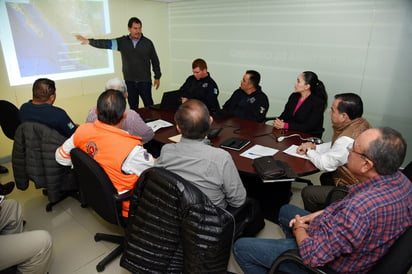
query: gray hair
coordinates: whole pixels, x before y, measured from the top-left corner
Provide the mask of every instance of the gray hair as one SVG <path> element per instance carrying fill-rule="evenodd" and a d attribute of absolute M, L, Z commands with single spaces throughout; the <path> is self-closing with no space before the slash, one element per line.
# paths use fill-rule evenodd
<path fill-rule="evenodd" d="M 127 87 L 124 81 L 118 77 L 116 77 L 107 81 L 105 85 L 105 90 L 107 90 L 112 89 L 120 91 L 125 95 L 127 91 Z"/>
<path fill-rule="evenodd" d="M 376 172 L 381 175 L 389 175 L 395 173 L 399 168 L 404 160 L 406 153 L 407 145 L 404 139 L 401 134 L 397 131 L 391 128 L 387 127 L 378 128 L 380 135 L 379 137 L 370 143 L 368 148 L 364 152 L 367 157 L 374 163 Z"/>

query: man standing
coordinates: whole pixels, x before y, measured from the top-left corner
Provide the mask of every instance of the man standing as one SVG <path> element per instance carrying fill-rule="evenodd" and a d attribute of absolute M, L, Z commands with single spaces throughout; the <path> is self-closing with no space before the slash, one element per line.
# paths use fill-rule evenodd
<path fill-rule="evenodd" d="M 351 93 L 336 94 L 330 112 L 333 130 L 332 141 L 318 145 L 308 142 L 302 144 L 297 148 L 299 154 L 306 154 L 310 161 L 319 169 L 326 172 L 322 174 L 320 178 L 322 186 L 308 186 L 303 189 L 301 193 L 305 209 L 312 212 L 323 209 L 328 195 L 335 186 L 347 186 L 356 183 L 358 180 L 345 165 L 347 161 L 348 155 L 347 147 L 352 145 L 353 141 L 364 131 L 370 128 L 369 123 L 362 117 L 363 111 L 363 103 L 361 99 L 357 94 Z"/>
<path fill-rule="evenodd" d="M 269 107 L 269 103 L 268 99 L 266 95 L 262 90 L 259 84 L 260 82 L 260 74 L 256 71 L 252 70 L 248 70 L 243 77 L 240 88 L 235 91 L 229 99 L 223 106 L 222 111 L 216 114 L 215 118 L 226 117 L 237 117 L 245 119 L 252 120 L 258 122 L 264 122 L 265 117 Z"/>
<path fill-rule="evenodd" d="M 129 35 L 127 35 L 113 39 L 88 39 L 80 35 L 76 35 L 76 38 L 83 44 L 88 44 L 97 48 L 116 50 L 120 51 L 122 59 L 122 69 L 127 88 L 129 94 L 128 99 L 130 109 L 134 110 L 139 108 L 139 96 L 141 97 L 145 106 L 153 105 L 151 89 L 152 84 L 150 68 L 151 65 L 154 73 L 154 85 L 157 90 L 159 86 L 161 74 L 159 60 L 153 44 L 151 40 L 142 35 L 142 22 L 136 17 L 129 18 L 128 27 Z"/>
<path fill-rule="evenodd" d="M 267 273 L 273 262 L 280 254 L 289 249 L 298 249 L 304 263 L 313 267 L 326 266 L 339 273 L 367 273 L 388 250 L 391 245 L 412 225 L 412 184 L 404 174 L 398 170 L 404 159 L 406 152 L 406 143 L 402 136 L 396 131 L 390 128 L 377 128 L 366 130 L 357 137 L 353 145 L 349 150 L 348 168 L 360 181 L 354 185 L 349 186 L 349 193 L 344 199 L 333 203 L 323 210 L 311 213 L 292 205 L 286 205 L 281 208 L 279 220 L 287 239 L 267 239 L 243 238 L 237 241 L 234 246 L 234 254 L 244 273 Z M 297 266 L 285 265 L 281 270 L 290 273 L 300 273 Z"/>
<path fill-rule="evenodd" d="M 53 106 L 56 98 L 56 91 L 55 82 L 46 78 L 40 78 L 35 81 L 32 88 L 33 95 L 33 99 L 28 102 L 23 104 L 19 110 L 19 114 L 21 122 L 29 121 L 36 122 L 46 125 L 51 128 L 57 130 L 62 135 L 68 138 L 74 133 L 77 127 L 64 110 L 60 108 Z"/>
<path fill-rule="evenodd" d="M 98 120 L 93 123 L 88 123 L 82 124 L 72 136 L 68 139 L 56 150 L 55 157 L 57 162 L 62 165 L 68 166 L 72 166 L 70 152 L 75 146 L 88 153 L 95 161 L 99 163 L 107 174 L 119 194 L 123 193 L 134 188 L 136 182 L 141 173 L 146 169 L 154 165 L 154 158 L 143 148 L 140 137 L 133 136 L 121 129 L 122 122 L 125 118 L 126 102 L 124 95 L 120 91 L 109 89 L 100 95 L 97 102 L 97 110 Z M 123 202 L 123 216 L 128 217 L 129 202 Z"/>
<path fill-rule="evenodd" d="M 206 105 L 210 113 L 220 110 L 220 106 L 218 100 L 219 91 L 216 82 L 210 77 L 210 73 L 208 71 L 206 62 L 202 59 L 198 58 L 200 59 L 195 59 L 192 63 L 192 69 L 193 75 L 189 76 L 186 80 L 184 84 L 179 88 L 182 93 L 182 103 L 186 102 L 189 99 L 196 99 L 202 101 Z"/>

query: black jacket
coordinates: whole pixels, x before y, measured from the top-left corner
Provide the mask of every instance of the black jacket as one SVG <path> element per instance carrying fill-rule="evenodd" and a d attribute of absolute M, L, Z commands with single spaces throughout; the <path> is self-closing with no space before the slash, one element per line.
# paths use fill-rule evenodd
<path fill-rule="evenodd" d="M 182 93 L 182 97 L 190 99 L 196 99 L 202 101 L 206 105 L 210 112 L 218 111 L 220 107 L 218 100 L 219 91 L 216 82 L 211 78 L 209 72 L 207 76 L 198 80 L 192 75 L 187 78 L 185 82 L 180 89 Z"/>
<path fill-rule="evenodd" d="M 134 273 L 226 273 L 227 266 L 230 253 L 234 230 L 234 221 L 232 215 L 225 210 L 215 206 L 211 202 L 198 188 L 177 175 L 160 167 L 152 167 L 140 175 L 130 204 L 128 225 L 126 231 L 126 244 L 120 265 Z"/>
<path fill-rule="evenodd" d="M 222 112 L 224 117 L 237 117 L 258 122 L 264 122 L 269 106 L 268 96 L 262 91 L 260 85 L 257 90 L 249 95 L 245 93 L 241 88 L 237 89 L 223 106 Z M 216 118 L 220 118 L 218 114 Z"/>
<path fill-rule="evenodd" d="M 151 40 L 142 35 L 135 48 L 133 43 L 128 35 L 127 35 L 114 39 L 89 39 L 90 45 L 94 47 L 120 51 L 122 60 L 122 69 L 124 77 L 124 80 L 129 81 L 151 82 L 151 76 L 150 65 L 152 65 L 155 79 L 160 79 L 161 75 L 159 60 L 154 46 Z"/>
<path fill-rule="evenodd" d="M 284 110 L 278 119 L 282 119 L 290 125 L 288 129 L 302 132 L 307 133 L 313 136 L 321 138 L 323 132 L 324 110 L 324 105 L 321 98 L 313 94 L 310 95 L 302 104 L 293 116 L 293 112 L 297 104 L 300 97 L 300 93 L 294 92 L 289 97 L 288 101 L 285 106 Z"/>
<path fill-rule="evenodd" d="M 55 150 L 67 139 L 55 130 L 48 127 L 42 124 L 34 122 L 24 122 L 18 127 L 15 135 L 12 153 L 12 164 L 14 176 L 17 188 L 21 190 L 27 189 L 30 179 L 34 182 L 36 188 L 47 188 L 47 192 L 48 198 L 51 203 L 57 202 L 67 195 L 67 191 L 76 189 L 75 180 L 70 167 L 59 165 L 55 159 Z"/>

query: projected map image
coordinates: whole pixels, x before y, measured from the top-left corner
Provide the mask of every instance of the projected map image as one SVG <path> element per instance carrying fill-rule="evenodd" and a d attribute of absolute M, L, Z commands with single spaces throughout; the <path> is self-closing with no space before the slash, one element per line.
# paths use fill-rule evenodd
<path fill-rule="evenodd" d="M 109 73 L 114 72 L 112 51 L 102 50 L 97 51 L 81 45 L 75 38 L 74 34 L 81 34 L 87 37 L 102 37 L 110 32 L 109 18 L 107 0 L 64 0 L 60 1 L 52 0 L 24 1 L 12 0 L 1 0 L 0 17 L 2 22 L 1 41 L 9 78 L 10 85 L 15 85 L 31 83 L 39 77 L 47 77 L 55 80 Z"/>

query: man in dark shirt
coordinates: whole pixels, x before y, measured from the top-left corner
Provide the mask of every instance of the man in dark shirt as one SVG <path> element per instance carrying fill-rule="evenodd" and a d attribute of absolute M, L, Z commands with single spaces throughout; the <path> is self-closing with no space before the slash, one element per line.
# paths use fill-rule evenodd
<path fill-rule="evenodd" d="M 202 101 L 208 108 L 209 112 L 213 112 L 219 110 L 220 106 L 218 100 L 219 91 L 216 82 L 211 78 L 207 68 L 207 64 L 204 60 L 199 58 L 194 60 L 192 64 L 192 69 L 193 75 L 189 76 L 186 80 L 184 84 L 179 88 L 182 93 L 182 103 L 186 102 L 189 99 L 196 99 Z"/>
<path fill-rule="evenodd" d="M 21 122 L 30 121 L 44 124 L 58 131 L 59 133 L 68 138 L 74 133 L 77 127 L 64 110 L 58 107 L 52 106 L 56 98 L 56 89 L 54 81 L 46 78 L 40 78 L 35 81 L 32 89 L 33 95 L 33 99 L 28 102 L 23 104 L 20 109 L 19 114 Z"/>
<path fill-rule="evenodd" d="M 229 117 L 237 117 L 245 119 L 252 120 L 258 122 L 264 122 L 265 117 L 269 107 L 269 103 L 268 98 L 261 88 L 259 84 L 260 80 L 260 74 L 256 71 L 252 70 L 248 70 L 243 77 L 240 88 L 233 92 L 232 96 L 229 99 L 223 106 L 222 111 L 217 113 L 214 118 Z"/>
<path fill-rule="evenodd" d="M 139 106 L 139 96 L 141 97 L 145 106 L 153 105 L 151 89 L 152 84 L 151 79 L 150 65 L 152 65 L 154 76 L 154 85 L 157 90 L 159 86 L 161 74 L 159 60 L 152 41 L 142 34 L 142 23 L 137 17 L 131 17 L 128 22 L 128 27 L 129 35 L 127 35 L 113 39 L 88 39 L 80 35 L 76 35 L 76 38 L 84 44 L 88 44 L 97 48 L 116 50 L 120 51 L 122 60 L 122 68 L 124 79 L 126 83 L 128 92 L 128 102 L 131 109 L 137 109 Z"/>

